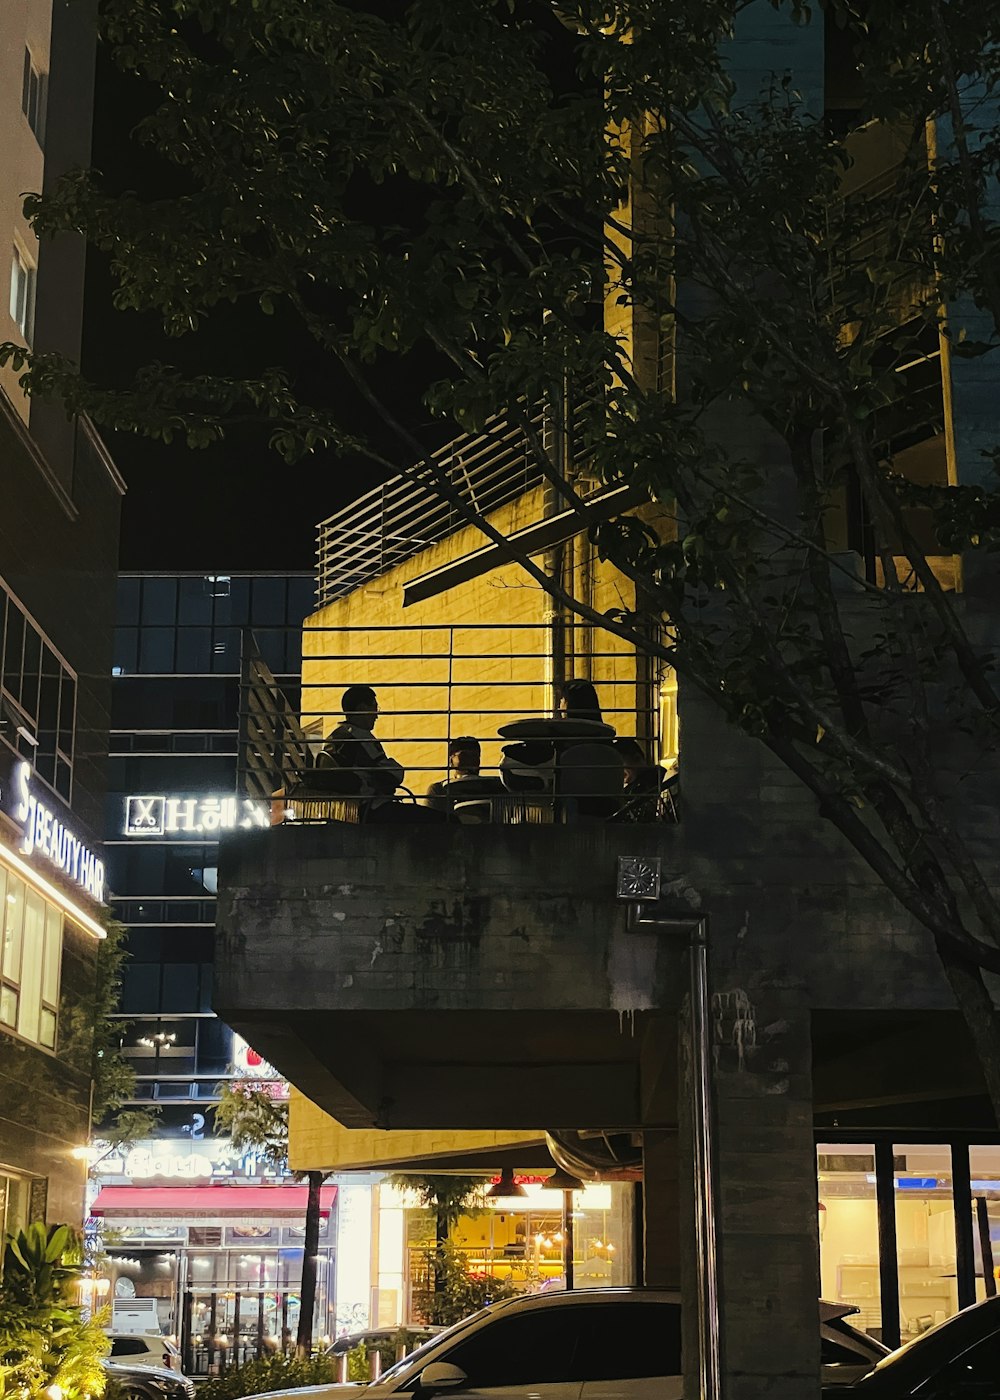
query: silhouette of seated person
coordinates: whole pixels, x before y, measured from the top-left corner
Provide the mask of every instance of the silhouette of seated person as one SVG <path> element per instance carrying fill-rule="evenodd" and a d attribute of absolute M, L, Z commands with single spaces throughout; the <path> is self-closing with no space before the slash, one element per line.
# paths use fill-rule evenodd
<path fill-rule="evenodd" d="M 591 682 L 583 679 L 572 679 L 562 683 L 558 708 L 560 718 L 571 720 L 575 719 L 595 722 L 599 724 L 604 723 L 600 702 L 595 688 Z"/>
<path fill-rule="evenodd" d="M 344 719 L 328 736 L 317 762 L 318 769 L 335 769 L 340 790 L 366 798 L 364 818 L 369 823 L 393 823 L 442 819 L 439 814 L 429 812 L 413 803 L 404 803 L 395 799 L 395 790 L 403 784 L 404 768 L 388 755 L 373 732 L 379 713 L 377 697 L 373 688 L 355 684 L 344 691 L 341 702 Z"/>
<path fill-rule="evenodd" d="M 624 783 L 621 803 L 611 819 L 619 823 L 649 823 L 661 820 L 661 797 L 664 787 L 664 774 L 659 767 L 649 762 L 641 745 L 636 739 L 623 737 L 612 741 L 624 764 Z"/>
<path fill-rule="evenodd" d="M 606 821 L 612 817 L 620 802 L 624 781 L 624 762 L 614 745 L 613 732 L 589 735 L 582 726 L 580 734 L 556 742 L 556 774 L 557 816 L 570 822 L 582 819 Z M 560 700 L 560 716 L 567 720 L 580 720 L 605 724 L 596 690 L 589 681 L 573 679 L 563 685 Z"/>
<path fill-rule="evenodd" d="M 364 685 L 352 685 L 344 691 L 341 701 L 344 721 L 328 735 L 317 761 L 318 768 L 334 768 L 345 780 L 345 790 L 383 801 L 391 796 L 402 782 L 404 771 L 400 764 L 388 756 L 373 732 L 379 713 L 377 697 L 373 689 Z"/>
<path fill-rule="evenodd" d="M 541 739 L 505 746 L 501 763 L 501 777 L 505 787 L 514 792 L 554 793 L 567 800 L 558 804 L 563 818 L 571 820 L 579 816 L 594 816 L 604 819 L 611 815 L 620 800 L 623 783 L 622 761 L 611 745 L 612 734 L 588 734 L 584 723 L 575 735 L 569 725 L 566 736 Z M 562 684 L 557 715 L 562 720 L 579 720 L 600 725 L 604 723 L 597 691 L 589 681 L 574 679 Z"/>
<path fill-rule="evenodd" d="M 448 742 L 448 778 L 431 783 L 427 791 L 426 802 L 428 808 L 449 814 L 453 811 L 456 803 L 489 797 L 503 790 L 499 779 L 491 777 L 482 777 L 480 773 L 481 745 L 473 736 L 460 736 Z"/>

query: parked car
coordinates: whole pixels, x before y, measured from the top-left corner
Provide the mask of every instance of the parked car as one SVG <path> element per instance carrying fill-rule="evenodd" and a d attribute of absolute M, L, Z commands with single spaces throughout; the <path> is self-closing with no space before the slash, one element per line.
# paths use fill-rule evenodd
<path fill-rule="evenodd" d="M 149 1365 L 122 1364 L 106 1358 L 102 1364 L 109 1378 L 116 1382 L 124 1400 L 194 1400 L 195 1388 L 193 1381 L 176 1371 Z"/>
<path fill-rule="evenodd" d="M 854 1400 L 926 1400 L 996 1400 L 1000 1395 L 1000 1297 L 994 1297 L 965 1309 L 883 1358 L 871 1373 L 861 1379 L 847 1392 L 824 1391 L 833 1400 L 841 1400 L 848 1395 Z"/>
<path fill-rule="evenodd" d="M 819 1304 L 821 1353 L 821 1380 L 824 1388 L 849 1386 L 869 1372 L 890 1351 L 882 1343 L 847 1323 L 846 1318 L 859 1312 L 857 1307 L 844 1303 L 832 1303 L 821 1300 Z"/>
<path fill-rule="evenodd" d="M 385 1355 L 390 1354 L 391 1360 L 395 1360 L 394 1350 L 401 1340 L 410 1351 L 446 1330 L 439 1326 L 413 1326 L 409 1327 L 381 1328 L 360 1331 L 337 1338 L 326 1350 L 325 1355 L 339 1357 L 364 1344 L 369 1353 L 374 1349 L 378 1349 Z"/>
<path fill-rule="evenodd" d="M 110 1359 L 130 1365 L 158 1367 L 180 1371 L 181 1366 L 179 1349 L 163 1335 L 148 1333 L 128 1333 L 109 1331 L 105 1333 L 111 1340 Z"/>
<path fill-rule="evenodd" d="M 274 1398 L 299 1395 L 314 1400 L 345 1400 L 362 1392 L 366 1400 L 385 1400 L 406 1391 L 475 1391 L 479 1400 L 502 1389 L 504 1400 L 609 1400 L 683 1400 L 680 1297 L 676 1292 L 622 1288 L 525 1295 L 496 1302 L 431 1339 L 367 1386 L 331 1384 L 269 1393 Z M 862 1353 L 868 1340 L 842 1321 L 851 1308 L 828 1304 L 831 1313 L 819 1326 L 831 1329 L 829 1344 L 842 1343 L 848 1333 L 857 1340 L 861 1366 L 872 1364 L 884 1349 L 872 1341 L 867 1364 Z"/>

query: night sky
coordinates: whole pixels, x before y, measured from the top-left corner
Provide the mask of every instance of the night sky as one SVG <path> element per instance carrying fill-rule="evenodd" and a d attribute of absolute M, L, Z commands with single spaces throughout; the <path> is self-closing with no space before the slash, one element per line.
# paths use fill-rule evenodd
<path fill-rule="evenodd" d="M 105 437 L 129 488 L 124 502 L 120 561 L 123 569 L 299 570 L 313 568 L 316 523 L 380 482 L 382 475 L 370 462 L 317 454 L 290 468 L 268 447 L 266 429 L 244 428 L 215 447 L 198 451 L 104 430 Z M 226 307 L 195 337 L 172 341 L 161 334 L 156 317 L 116 312 L 111 304 L 112 281 L 105 258 L 92 250 L 88 257 L 87 303 L 83 365 L 86 373 L 99 382 L 123 383 L 133 367 L 152 359 L 203 372 L 224 363 L 231 373 L 252 372 L 275 362 L 290 366 L 304 386 L 320 400 L 331 393 L 353 428 L 379 431 L 344 390 L 310 382 L 311 358 L 296 329 L 278 314 L 263 321 L 260 311 Z M 160 195 L 174 176 L 129 139 L 129 133 L 150 102 L 151 92 L 115 70 L 103 54 L 99 57 L 93 163 L 110 187 Z M 416 371 L 397 363 L 387 366 L 391 400 L 432 448 L 449 435 L 421 409 Z M 261 332 L 279 343 L 260 355 L 258 348 Z"/>

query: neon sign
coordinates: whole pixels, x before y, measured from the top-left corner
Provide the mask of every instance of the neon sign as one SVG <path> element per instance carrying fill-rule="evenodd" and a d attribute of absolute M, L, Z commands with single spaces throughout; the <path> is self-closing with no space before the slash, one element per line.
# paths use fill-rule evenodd
<path fill-rule="evenodd" d="M 171 834 L 189 834 L 193 835 L 270 826 L 270 814 L 267 804 L 246 798 L 210 795 L 198 797 L 153 795 L 134 795 L 126 797 L 124 833 L 126 837 L 161 836 Z"/>
<path fill-rule="evenodd" d="M 22 828 L 21 854 L 28 857 L 38 852 L 95 900 L 103 903 L 105 887 L 105 870 L 103 862 L 68 829 L 53 810 L 31 791 L 32 769 L 26 761 L 16 765 L 15 782 L 19 799 L 13 815 Z"/>

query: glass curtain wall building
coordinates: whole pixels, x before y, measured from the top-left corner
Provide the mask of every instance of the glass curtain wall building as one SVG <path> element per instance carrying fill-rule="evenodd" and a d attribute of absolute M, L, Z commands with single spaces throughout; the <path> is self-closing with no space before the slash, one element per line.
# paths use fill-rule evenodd
<path fill-rule="evenodd" d="M 133 1106 L 157 1109 L 155 1134 L 97 1166 L 90 1229 L 114 1231 L 107 1249 L 115 1326 L 134 1329 L 137 1316 L 147 1328 L 171 1334 L 181 1343 L 188 1368 L 207 1370 L 223 1335 L 241 1359 L 289 1342 L 296 1326 L 302 1250 L 303 1189 L 280 1180 L 281 1174 L 214 1135 L 212 1117 L 220 1082 L 232 1075 L 272 1075 L 211 1011 L 217 858 L 220 835 L 241 825 L 267 823 L 268 812 L 236 798 L 241 634 L 251 628 L 259 651 L 293 704 L 298 704 L 302 620 L 313 606 L 311 574 L 121 574 L 113 664 L 109 783 L 105 820 L 107 881 L 114 912 L 128 930 L 120 1012 L 128 1025 L 122 1048 L 137 1075 Z M 327 1192 L 316 1324 L 324 1332 L 334 1299 L 335 1189 Z"/>
<path fill-rule="evenodd" d="M 210 1106 L 234 1056 L 231 1032 L 211 1014 L 212 945 L 215 914 L 217 851 L 220 831 L 261 817 L 235 803 L 241 631 L 250 626 L 263 657 L 294 705 L 298 698 L 302 621 L 314 604 L 312 574 L 133 574 L 120 576 L 113 673 L 111 752 L 106 828 L 108 880 L 117 916 L 129 928 L 121 1011 L 133 1024 L 123 1047 L 136 1072 L 138 1101 L 161 1107 L 163 1127 L 189 1125 L 193 1110 Z"/>

